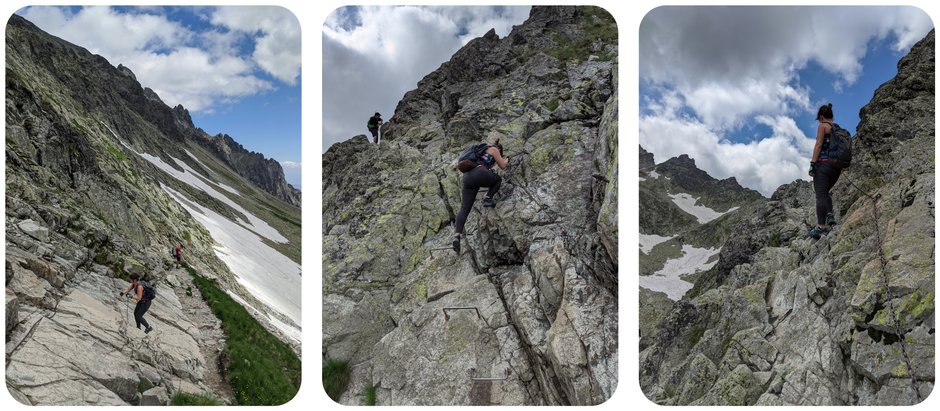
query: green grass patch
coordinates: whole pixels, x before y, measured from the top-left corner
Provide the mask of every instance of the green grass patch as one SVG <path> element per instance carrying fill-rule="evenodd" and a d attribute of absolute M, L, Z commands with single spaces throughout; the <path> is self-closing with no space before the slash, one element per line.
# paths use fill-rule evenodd
<path fill-rule="evenodd" d="M 149 382 L 149 381 L 145 379 L 141 379 L 138 383 L 137 391 L 141 393 L 142 393 L 152 388 L 153 388 L 153 384 Z"/>
<path fill-rule="evenodd" d="M 585 34 L 575 39 L 564 38 L 555 32 L 550 37 L 558 47 L 546 51 L 546 53 L 555 57 L 562 61 L 585 61 L 591 54 L 595 43 L 600 42 L 604 44 L 617 44 L 618 38 L 618 31 L 616 23 L 612 16 L 602 8 L 594 6 L 585 6 L 581 9 L 582 17 L 579 27 Z M 597 55 L 600 60 L 607 61 L 616 57 L 607 53 L 598 51 Z"/>
<path fill-rule="evenodd" d="M 328 360 L 323 366 L 322 379 L 324 388 L 330 398 L 338 403 L 341 396 L 346 390 L 350 380 L 351 369 L 349 365 L 348 361 L 336 360 Z"/>
<path fill-rule="evenodd" d="M 545 106 L 548 110 L 553 112 L 554 111 L 559 107 L 560 103 L 559 99 L 555 98 L 551 100 L 545 105 Z"/>
<path fill-rule="evenodd" d="M 106 143 L 105 146 L 106 150 L 116 158 L 122 161 L 126 159 L 126 155 L 111 145 Z"/>
<path fill-rule="evenodd" d="M 183 264 L 193 278 L 204 299 L 221 321 L 228 338 L 225 351 L 231 361 L 226 371 L 238 405 L 278 405 L 286 403 L 294 397 L 300 387 L 301 377 L 301 362 L 289 346 L 270 333 L 242 306 L 216 285 L 213 281 L 201 276 L 187 264 Z"/>
<path fill-rule="evenodd" d="M 178 406 L 217 406 L 224 405 L 221 401 L 209 395 L 203 394 L 196 394 L 181 392 L 177 392 L 171 399 L 171 405 Z"/>
<path fill-rule="evenodd" d="M 364 392 L 364 405 L 369 406 L 376 406 L 376 387 L 370 383 L 369 385 L 365 387 Z"/>

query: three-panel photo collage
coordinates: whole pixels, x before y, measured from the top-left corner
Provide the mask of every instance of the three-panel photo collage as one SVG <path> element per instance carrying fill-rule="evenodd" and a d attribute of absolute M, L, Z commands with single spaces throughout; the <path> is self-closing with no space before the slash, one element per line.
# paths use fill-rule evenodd
<path fill-rule="evenodd" d="M 38 406 L 281 406 L 293 409 L 337 409 L 343 406 L 588 406 L 647 409 L 663 406 L 928 406 L 935 381 L 935 32 L 928 6 L 772 6 L 664 5 L 640 3 L 635 10 L 625 5 L 314 5 L 7 5 L 5 33 L 5 381 L 4 410 Z"/>

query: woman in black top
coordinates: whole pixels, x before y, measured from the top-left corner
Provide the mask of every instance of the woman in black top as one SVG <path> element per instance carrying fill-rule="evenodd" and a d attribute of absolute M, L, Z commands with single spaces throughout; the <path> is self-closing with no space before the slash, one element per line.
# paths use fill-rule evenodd
<path fill-rule="evenodd" d="M 818 126 L 815 146 L 811 163 L 809 175 L 813 178 L 814 189 L 816 197 L 816 207 L 817 225 L 810 230 L 809 236 L 817 239 L 829 232 L 831 225 L 835 224 L 832 201 L 830 190 L 837 182 L 841 174 L 841 168 L 835 166 L 830 162 L 829 153 L 830 140 L 832 132 L 833 115 L 832 103 L 820 107 L 817 116 Z"/>

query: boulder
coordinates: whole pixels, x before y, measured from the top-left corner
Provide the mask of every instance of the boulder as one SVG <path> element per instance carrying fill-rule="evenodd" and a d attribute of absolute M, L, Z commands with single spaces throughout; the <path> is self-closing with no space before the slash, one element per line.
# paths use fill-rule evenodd
<path fill-rule="evenodd" d="M 169 405 L 169 397 L 165 387 L 154 387 L 142 393 L 140 400 L 139 405 L 144 406 L 162 406 Z"/>

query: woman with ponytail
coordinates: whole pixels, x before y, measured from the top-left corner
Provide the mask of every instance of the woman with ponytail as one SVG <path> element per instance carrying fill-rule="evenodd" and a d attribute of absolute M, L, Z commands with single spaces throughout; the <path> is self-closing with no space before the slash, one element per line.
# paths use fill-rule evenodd
<path fill-rule="evenodd" d="M 817 131 L 816 142 L 811 161 L 809 174 L 812 178 L 816 197 L 816 209 L 817 225 L 810 230 L 809 236 L 817 239 L 828 233 L 831 228 L 835 223 L 832 200 L 830 191 L 840 177 L 842 169 L 834 165 L 830 160 L 829 151 L 833 127 L 833 118 L 832 103 L 820 107 L 817 116 L 819 124 Z"/>

